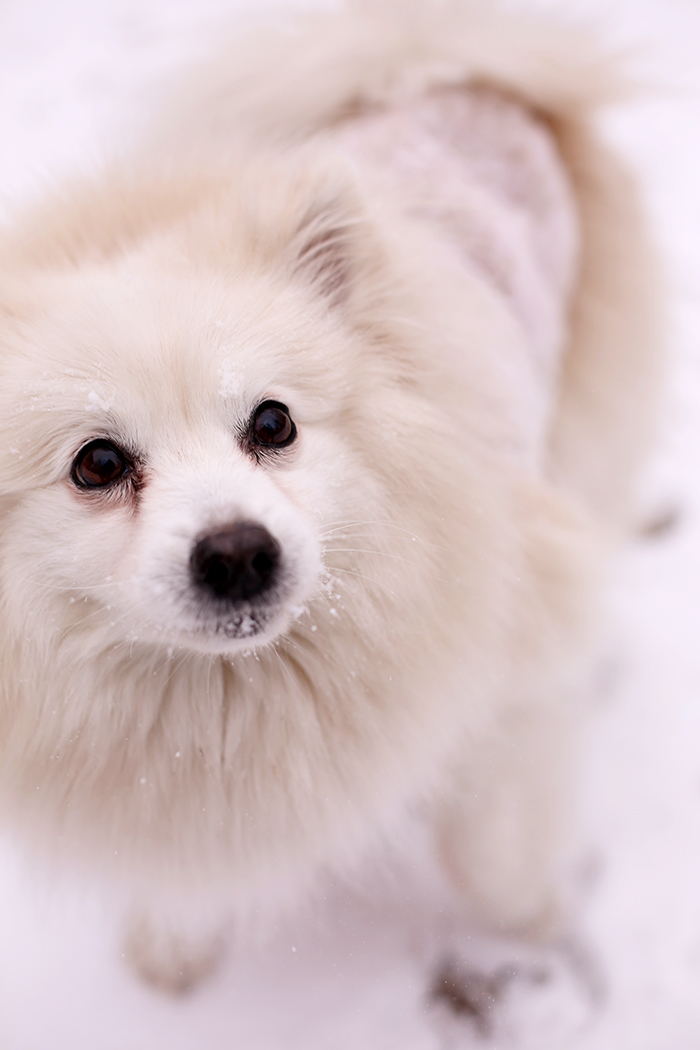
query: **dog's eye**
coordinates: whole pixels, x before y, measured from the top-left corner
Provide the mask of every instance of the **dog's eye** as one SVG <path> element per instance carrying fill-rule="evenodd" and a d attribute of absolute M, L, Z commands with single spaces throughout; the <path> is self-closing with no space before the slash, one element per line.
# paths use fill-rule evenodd
<path fill-rule="evenodd" d="M 285 405 L 271 401 L 266 401 L 257 408 L 254 414 L 252 422 L 252 435 L 255 445 L 271 448 L 280 448 L 288 446 L 295 439 L 297 431 Z"/>
<path fill-rule="evenodd" d="M 89 443 L 81 449 L 74 461 L 72 469 L 72 478 L 78 486 L 88 488 L 105 487 L 115 482 L 125 475 L 129 469 L 129 465 L 125 456 L 116 446 L 107 440 L 97 439 Z"/>

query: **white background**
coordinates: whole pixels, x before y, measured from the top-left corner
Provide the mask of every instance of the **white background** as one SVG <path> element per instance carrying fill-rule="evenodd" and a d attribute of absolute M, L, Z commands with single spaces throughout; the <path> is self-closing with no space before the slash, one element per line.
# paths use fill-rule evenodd
<path fill-rule="evenodd" d="M 328 886 L 325 902 L 299 916 L 261 949 L 233 945 L 226 963 L 206 985 L 183 1000 L 171 1000 L 140 985 L 123 965 L 115 925 L 83 886 L 53 885 L 21 865 L 9 842 L 0 849 L 0 1050 L 418 1050 L 487 1046 L 597 1050 L 698 1050 L 700 1046 L 700 79 L 700 0 L 611 0 L 607 6 L 560 1 L 558 8 L 597 17 L 603 37 L 619 45 L 644 45 L 634 60 L 650 74 L 647 97 L 610 119 L 610 132 L 641 171 L 669 277 L 671 374 L 659 450 L 644 482 L 639 519 L 677 510 L 676 527 L 653 538 L 633 537 L 613 569 L 604 657 L 593 693 L 593 731 L 583 796 L 590 850 L 575 946 L 539 959 L 477 937 L 455 917 L 440 890 L 414 876 L 409 860 L 394 860 L 393 874 L 373 869 L 354 890 Z M 196 52 L 204 52 L 220 17 L 242 18 L 243 0 L 0 0 L 0 207 L 37 191 L 47 176 L 90 164 L 122 136 L 148 97 L 150 84 Z M 473 1020 L 430 1001 L 429 991 L 441 959 L 451 954 L 466 969 L 487 973 L 505 960 L 515 960 L 517 975 L 492 1006 L 493 1033 L 485 1042 Z M 537 982 L 532 975 L 543 962 L 548 980 Z"/>

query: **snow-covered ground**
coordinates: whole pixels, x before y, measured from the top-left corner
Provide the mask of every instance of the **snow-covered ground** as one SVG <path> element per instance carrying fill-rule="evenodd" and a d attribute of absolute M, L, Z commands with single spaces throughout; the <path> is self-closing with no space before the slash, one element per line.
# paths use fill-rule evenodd
<path fill-rule="evenodd" d="M 654 83 L 646 98 L 610 119 L 610 132 L 640 168 L 667 263 L 671 296 L 671 375 L 661 445 L 645 481 L 643 519 L 671 522 L 631 541 L 614 568 L 605 659 L 601 667 L 583 802 L 591 849 L 577 937 L 544 955 L 477 937 L 458 917 L 441 887 L 416 875 L 408 861 L 395 858 L 390 872 L 372 869 L 356 889 L 328 885 L 325 900 L 280 928 L 264 949 L 235 948 L 215 977 L 186 999 L 172 1000 L 140 986 L 122 963 L 115 925 L 83 886 L 49 887 L 21 864 L 9 842 L 0 851 L 0 1049 L 9 1050 L 437 1050 L 488 1046 L 538 1050 L 699 1050 L 700 1037 L 700 0 L 608 0 L 579 0 L 575 11 L 604 12 L 603 31 L 614 42 L 647 42 L 643 59 Z M 127 127 L 150 83 L 205 46 L 219 18 L 262 8 L 250 0 L 2 0 L 0 7 L 0 189 L 12 200 L 35 190 L 45 176 L 89 163 Z M 573 0 L 556 5 L 571 12 Z"/>

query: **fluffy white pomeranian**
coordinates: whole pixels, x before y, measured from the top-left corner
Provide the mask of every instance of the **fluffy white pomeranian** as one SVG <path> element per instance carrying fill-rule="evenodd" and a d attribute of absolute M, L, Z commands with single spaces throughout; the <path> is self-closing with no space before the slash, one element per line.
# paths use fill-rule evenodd
<path fill-rule="evenodd" d="M 309 891 L 322 868 L 348 870 L 376 835 L 388 833 L 417 800 L 433 814 L 439 853 L 456 885 L 490 922 L 525 933 L 551 930 L 558 914 L 575 692 L 601 557 L 623 519 L 634 468 L 644 447 L 657 358 L 656 275 L 633 183 L 592 127 L 592 113 L 621 89 L 614 73 L 575 33 L 518 15 L 425 2 L 309 16 L 233 45 L 188 79 L 130 158 L 34 207 L 3 233 L 0 248 L 0 643 L 2 650 L 0 809 L 6 825 L 44 855 L 73 860 L 128 888 L 134 905 L 128 947 L 140 972 L 168 987 L 186 986 L 210 966 L 218 923 L 274 913 Z"/>

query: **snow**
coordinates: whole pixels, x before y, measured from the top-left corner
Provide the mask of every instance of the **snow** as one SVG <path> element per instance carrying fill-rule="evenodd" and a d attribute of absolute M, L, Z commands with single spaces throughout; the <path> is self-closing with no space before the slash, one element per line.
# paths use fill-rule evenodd
<path fill-rule="evenodd" d="M 86 410 L 101 410 L 105 412 L 109 411 L 111 406 L 110 403 L 101 398 L 99 394 L 95 391 L 90 391 L 88 394 L 88 405 L 86 406 Z"/>
<path fill-rule="evenodd" d="M 122 962 L 116 922 L 87 888 L 31 869 L 8 841 L 0 848 L 0 1046 L 5 1050 L 329 1050 L 435 1050 L 480 1047 L 597 1050 L 698 1050 L 700 1046 L 700 638 L 700 114 L 700 6 L 696 0 L 611 0 L 607 5 L 560 0 L 559 7 L 595 15 L 610 40 L 625 46 L 645 42 L 640 61 L 650 73 L 648 95 L 609 121 L 610 132 L 641 170 L 669 273 L 671 375 L 659 448 L 644 480 L 640 521 L 658 520 L 621 553 L 611 578 L 605 657 L 599 670 L 582 806 L 590 846 L 576 936 L 547 953 L 476 934 L 429 867 L 414 863 L 421 844 L 367 870 L 358 888 L 328 884 L 324 899 L 279 927 L 262 948 L 234 943 L 223 967 L 191 996 L 174 1000 L 140 985 Z M 3 0 L 0 17 L 0 188 L 9 202 L 32 194 L 54 176 L 89 166 L 118 140 L 150 84 L 208 45 L 223 14 L 248 15 L 254 3 L 237 0 Z"/>
<path fill-rule="evenodd" d="M 223 361 L 222 366 L 217 372 L 220 378 L 219 392 L 222 398 L 225 399 L 240 394 L 244 378 L 244 374 L 243 370 L 237 369 L 232 361 L 227 358 Z"/>

